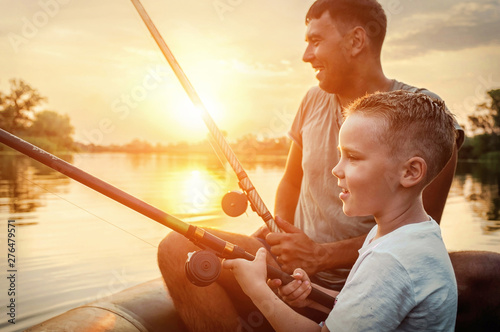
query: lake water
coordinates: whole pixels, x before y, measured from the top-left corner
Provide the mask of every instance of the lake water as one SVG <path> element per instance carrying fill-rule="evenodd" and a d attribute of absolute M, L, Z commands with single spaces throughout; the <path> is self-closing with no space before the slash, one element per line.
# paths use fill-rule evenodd
<path fill-rule="evenodd" d="M 3 252 L 0 256 L 1 273 L 0 284 L 1 317 L 0 329 L 8 331 L 22 330 L 74 307 L 117 292 L 129 287 L 160 276 L 156 263 L 157 245 L 170 230 L 92 190 L 22 155 L 0 155 L 0 247 Z M 249 209 L 246 215 L 234 219 L 224 216 L 220 208 L 220 199 L 225 192 L 239 189 L 233 173 L 226 171 L 217 159 L 211 156 L 173 156 L 149 154 L 76 154 L 66 160 L 86 171 L 186 222 L 247 234 L 251 233 L 263 223 L 256 214 Z M 500 252 L 500 168 L 479 164 L 459 164 L 441 224 L 444 240 L 449 250 L 487 250 Z M 285 157 L 254 157 L 250 160 L 241 160 L 253 183 L 271 211 L 274 204 L 274 195 L 285 165 Z M 9 219 L 15 220 L 16 325 L 7 323 L 8 287 L 7 244 Z"/>

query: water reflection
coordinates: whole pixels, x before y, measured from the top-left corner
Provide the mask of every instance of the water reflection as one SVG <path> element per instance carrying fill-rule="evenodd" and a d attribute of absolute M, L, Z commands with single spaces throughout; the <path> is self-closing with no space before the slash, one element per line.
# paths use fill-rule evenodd
<path fill-rule="evenodd" d="M 16 219 L 24 219 L 30 216 L 22 214 L 33 212 L 38 208 L 43 205 L 42 195 L 48 192 L 56 193 L 61 192 L 64 188 L 65 184 L 69 183 L 69 179 L 65 176 L 31 159 L 20 155 L 6 154 L 0 156 L 0 209 L 6 208 L 10 214 L 20 214 Z M 65 158 L 71 163 L 71 157 Z"/>
<path fill-rule="evenodd" d="M 112 170 L 120 180 L 115 184 L 119 187 L 137 188 L 137 194 L 147 201 L 154 203 L 165 210 L 193 222 L 202 219 L 208 220 L 221 216 L 220 201 L 223 195 L 228 191 L 239 189 L 234 173 L 228 164 L 219 160 L 215 155 L 183 156 L 171 156 L 163 154 L 117 154 L 102 156 L 77 156 L 81 162 L 90 162 L 97 163 L 99 158 L 115 165 Z M 16 215 L 17 219 L 33 218 L 30 214 L 45 204 L 43 193 L 65 193 L 70 179 L 63 175 L 27 157 L 16 154 L 2 154 L 0 158 L 0 210 Z M 475 214 L 482 220 L 481 227 L 484 233 L 497 232 L 500 228 L 500 163 L 483 163 L 459 162 L 452 190 L 466 199 L 470 204 Z M 240 160 L 247 172 L 257 174 L 273 171 L 282 172 L 286 162 L 286 157 L 266 156 L 253 156 Z M 64 156 L 69 163 L 73 161 L 72 156 Z"/>
<path fill-rule="evenodd" d="M 141 195 L 143 199 L 176 216 L 187 222 L 201 222 L 209 224 L 219 218 L 224 218 L 221 208 L 221 200 L 225 193 L 239 189 L 236 177 L 231 167 L 224 160 L 220 160 L 214 155 L 182 155 L 174 156 L 163 154 L 129 154 L 124 156 L 131 168 L 121 164 L 124 169 L 133 169 L 135 181 L 142 181 L 143 189 L 136 192 Z M 252 174 L 268 173 L 276 169 L 281 175 L 286 161 L 285 156 L 254 156 L 240 160 L 253 182 Z M 271 188 L 273 196 L 276 188 Z M 131 176 L 130 172 L 127 176 L 130 181 Z M 265 188 L 256 187 L 258 191 Z"/>
<path fill-rule="evenodd" d="M 469 201 L 473 210 L 478 216 L 482 220 L 481 227 L 486 234 L 500 230 L 500 163 L 485 163 L 459 162 L 455 178 L 456 187 L 460 190 L 462 195 Z"/>

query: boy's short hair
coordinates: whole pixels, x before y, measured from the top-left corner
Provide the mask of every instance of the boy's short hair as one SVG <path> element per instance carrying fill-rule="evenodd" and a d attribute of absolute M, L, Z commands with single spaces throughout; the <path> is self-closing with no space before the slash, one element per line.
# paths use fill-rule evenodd
<path fill-rule="evenodd" d="M 387 17 L 381 5 L 375 0 L 317 0 L 310 8 L 306 16 L 306 26 L 313 19 L 318 19 L 322 16 L 324 12 L 328 11 L 331 18 L 339 22 L 341 26 L 344 30 L 348 30 L 357 26 L 363 27 L 372 41 L 373 49 L 379 53 L 381 52 L 383 42 L 385 38 L 387 26 Z"/>
<path fill-rule="evenodd" d="M 445 166 L 450 159 L 452 155 L 456 138 L 456 133 L 453 114 L 446 107 L 444 101 L 432 98 L 422 93 L 416 93 L 400 90 L 402 91 L 380 92 L 365 96 L 353 102 L 349 107 L 346 115 L 358 114 L 377 117 L 383 120 L 385 128 L 381 129 L 379 139 L 381 143 L 389 146 L 391 153 L 397 157 L 407 157 L 418 156 L 423 158 L 427 165 L 427 173 L 424 183 L 429 184 Z"/>

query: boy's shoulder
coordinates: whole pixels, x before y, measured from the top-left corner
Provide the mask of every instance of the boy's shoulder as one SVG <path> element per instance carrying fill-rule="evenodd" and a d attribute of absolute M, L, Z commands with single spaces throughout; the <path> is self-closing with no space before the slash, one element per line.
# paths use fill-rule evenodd
<path fill-rule="evenodd" d="M 375 240 L 373 251 L 374 258 L 384 255 L 388 255 L 397 262 L 411 275 L 420 275 L 424 270 L 430 273 L 436 273 L 440 275 L 449 277 L 454 276 L 450 258 L 442 238 L 439 225 L 433 220 L 405 225 L 379 239 Z M 378 245 L 376 241 L 380 241 Z"/>

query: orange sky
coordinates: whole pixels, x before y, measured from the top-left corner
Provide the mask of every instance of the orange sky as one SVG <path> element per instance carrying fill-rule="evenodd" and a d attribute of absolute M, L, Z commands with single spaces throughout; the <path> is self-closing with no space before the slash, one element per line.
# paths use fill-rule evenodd
<path fill-rule="evenodd" d="M 75 138 L 80 141 L 94 144 L 124 143 L 136 138 L 165 143 L 180 140 L 195 141 L 205 138 L 207 131 L 198 116 L 191 111 L 190 102 L 131 3 L 127 0 L 64 0 L 14 1 L 0 0 L 0 52 L 2 59 L 0 70 L 0 88 L 6 92 L 9 78 L 22 78 L 48 98 L 47 108 L 69 115 L 76 129 Z M 301 61 L 304 46 L 304 16 L 312 1 L 296 0 L 210 0 L 206 1 L 142 0 L 143 4 L 219 126 L 233 139 L 250 132 L 263 136 L 280 136 L 286 134 L 301 99 L 310 86 L 316 85 L 313 69 Z M 435 1 L 381 0 L 390 21 L 382 60 L 386 75 L 416 86 L 426 87 L 440 95 L 463 123 L 476 104 L 484 101 L 486 90 L 500 87 L 500 6 L 499 1 Z"/>

